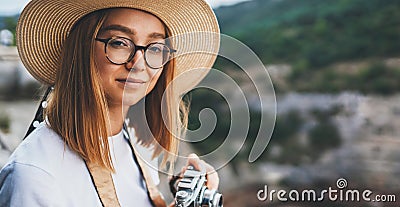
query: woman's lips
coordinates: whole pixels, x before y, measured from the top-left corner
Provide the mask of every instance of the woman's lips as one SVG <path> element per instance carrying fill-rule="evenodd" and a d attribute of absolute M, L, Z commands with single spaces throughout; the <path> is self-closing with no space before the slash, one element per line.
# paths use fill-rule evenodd
<path fill-rule="evenodd" d="M 118 81 L 120 83 L 124 84 L 124 87 L 127 88 L 137 88 L 143 86 L 146 82 L 146 81 L 139 79 L 129 78 L 125 78 L 127 79 L 116 79 L 116 81 Z"/>

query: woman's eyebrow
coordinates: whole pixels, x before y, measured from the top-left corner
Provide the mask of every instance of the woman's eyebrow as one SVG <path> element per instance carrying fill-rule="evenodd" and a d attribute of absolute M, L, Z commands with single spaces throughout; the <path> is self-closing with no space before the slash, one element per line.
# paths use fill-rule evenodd
<path fill-rule="evenodd" d="M 135 32 L 130 29 L 130 28 L 120 25 L 110 25 L 108 26 L 107 26 L 101 29 L 100 32 L 103 32 L 111 30 L 120 31 L 131 35 L 135 35 Z"/>
<path fill-rule="evenodd" d="M 130 29 L 130 28 L 120 25 L 110 25 L 101 29 L 99 33 L 112 30 L 116 31 L 120 31 L 130 35 L 135 35 L 136 33 L 135 31 Z M 166 35 L 162 33 L 155 32 L 148 35 L 148 37 L 152 39 L 165 39 Z"/>
<path fill-rule="evenodd" d="M 147 36 L 153 39 L 165 39 L 165 34 L 160 33 L 156 32 L 150 34 Z"/>

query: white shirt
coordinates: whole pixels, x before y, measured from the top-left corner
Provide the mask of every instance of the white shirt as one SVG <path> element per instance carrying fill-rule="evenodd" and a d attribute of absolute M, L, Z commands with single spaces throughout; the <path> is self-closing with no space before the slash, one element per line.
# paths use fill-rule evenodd
<path fill-rule="evenodd" d="M 0 172 L 0 206 L 27 206 L 31 207 L 40 206 L 84 207 L 101 206 L 101 204 L 85 164 L 82 158 L 68 148 L 58 134 L 57 134 L 43 122 L 20 144 L 11 156 L 8 162 Z M 112 158 L 116 173 L 112 175 L 118 198 L 122 207 L 127 206 L 151 206 L 150 202 L 147 195 L 147 191 L 136 164 L 129 146 L 122 133 L 109 138 Z M 151 167 L 147 167 L 156 185 L 159 183 L 158 172 Z M 150 160 L 151 154 L 151 150 L 137 145 L 135 149 L 141 148 L 141 152 L 148 150 L 144 158 Z M 150 161 L 156 166 L 157 160 L 155 159 Z"/>

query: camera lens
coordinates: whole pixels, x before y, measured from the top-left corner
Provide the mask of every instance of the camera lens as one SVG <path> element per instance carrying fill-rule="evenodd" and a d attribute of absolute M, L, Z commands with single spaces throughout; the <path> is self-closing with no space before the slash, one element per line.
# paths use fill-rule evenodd
<path fill-rule="evenodd" d="M 205 189 L 204 192 L 203 199 L 201 203 L 203 204 L 201 205 L 206 205 L 212 207 L 223 207 L 223 199 L 222 194 L 218 193 L 214 190 Z"/>
<path fill-rule="evenodd" d="M 218 207 L 223 207 L 223 199 L 222 194 L 218 193 L 217 192 L 214 196 L 212 203 L 213 203 L 213 206 Z"/>

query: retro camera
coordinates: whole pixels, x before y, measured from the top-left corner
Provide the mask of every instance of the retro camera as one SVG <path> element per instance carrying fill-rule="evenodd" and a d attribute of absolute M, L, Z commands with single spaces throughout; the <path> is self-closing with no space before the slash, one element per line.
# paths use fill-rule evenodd
<path fill-rule="evenodd" d="M 177 186 L 177 191 L 175 195 L 175 207 L 201 207 L 205 206 L 212 207 L 223 207 L 223 199 L 222 194 L 218 193 L 217 191 L 208 189 L 205 185 L 206 181 L 206 177 L 205 174 L 195 170 L 192 166 L 189 166 L 187 170 L 184 173 L 183 178 L 179 182 Z"/>

